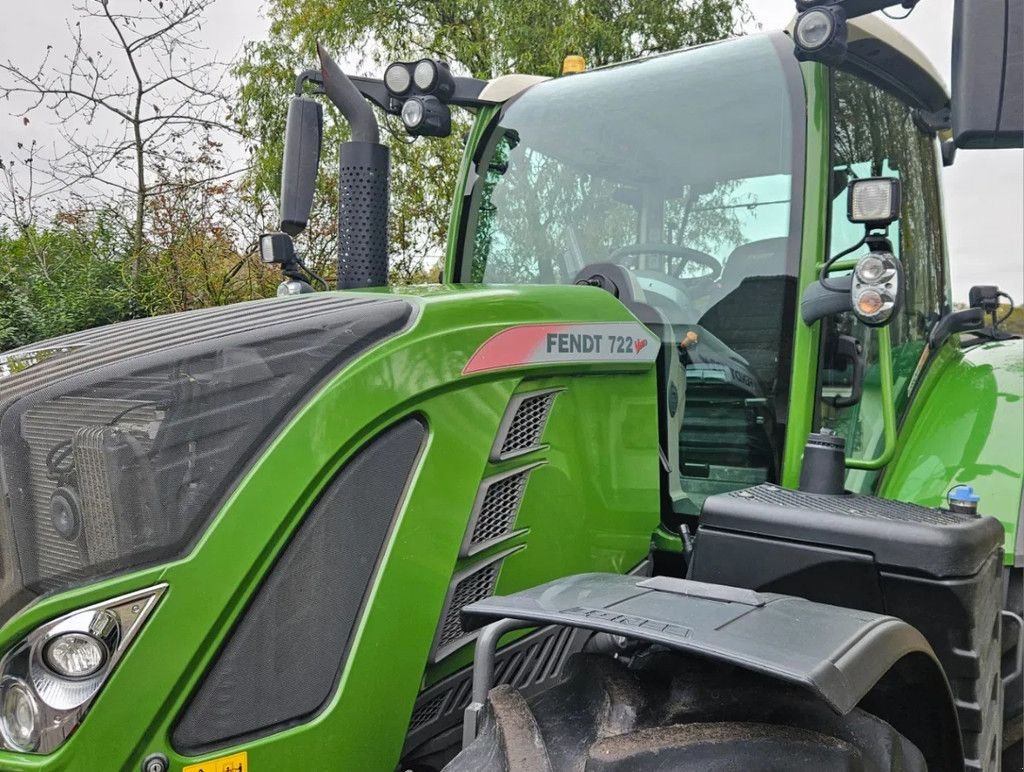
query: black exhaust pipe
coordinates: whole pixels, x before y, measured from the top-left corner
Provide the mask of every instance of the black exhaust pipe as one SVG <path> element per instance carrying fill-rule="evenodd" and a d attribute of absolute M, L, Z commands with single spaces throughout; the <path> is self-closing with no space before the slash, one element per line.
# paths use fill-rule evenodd
<path fill-rule="evenodd" d="M 339 193 L 338 264 L 337 283 L 339 289 L 386 286 L 388 277 L 388 230 L 390 155 L 388 147 L 380 143 L 379 129 L 375 115 L 358 90 L 322 46 L 318 46 L 324 92 L 351 125 L 352 140 L 340 146 Z"/>

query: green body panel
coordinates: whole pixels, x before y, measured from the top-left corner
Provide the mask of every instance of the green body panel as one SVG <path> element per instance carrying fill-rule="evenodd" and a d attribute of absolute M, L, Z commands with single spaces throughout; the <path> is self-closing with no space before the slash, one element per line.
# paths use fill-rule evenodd
<path fill-rule="evenodd" d="M 445 257 L 442 273 L 442 280 L 455 281 L 455 261 L 458 255 L 460 238 L 460 227 L 473 157 L 493 117 L 499 110 L 498 106 L 483 108 L 479 111 L 466 140 L 466 148 L 461 163 L 453 195 L 446 242 Z"/>
<path fill-rule="evenodd" d="M 970 484 L 980 496 L 979 511 L 998 518 L 1005 528 L 1005 563 L 1022 565 L 1020 526 L 1024 477 L 1024 341 L 1016 340 L 989 343 L 961 350 L 954 339 L 946 343 L 924 375 L 900 430 L 895 457 L 886 470 L 878 492 L 883 497 L 931 506 L 945 506 L 947 492 L 955 485 Z"/>
<path fill-rule="evenodd" d="M 828 70 L 820 64 L 803 63 L 801 67 L 807 101 L 806 144 L 803 223 L 797 298 L 801 297 L 804 290 L 818 278 L 818 265 L 826 251 L 828 242 L 827 213 L 830 206 L 829 188 L 830 170 L 830 115 Z M 790 392 L 789 418 L 786 431 L 781 484 L 791 487 L 798 486 L 805 440 L 812 427 L 817 397 L 817 371 L 820 342 L 820 322 L 808 327 L 798 317 L 794 322 L 793 362 Z"/>
<path fill-rule="evenodd" d="M 254 769 L 310 768 L 387 769 L 396 764 L 463 535 L 481 479 L 494 471 L 486 462 L 511 394 L 553 384 L 566 390 L 556 398 L 542 448 L 533 460 L 545 460 L 529 483 L 517 526 L 525 530 L 514 542 L 523 548 L 503 564 L 498 591 L 514 591 L 573 571 L 626 571 L 647 556 L 650 534 L 658 519 L 659 485 L 655 370 L 651 364 L 606 365 L 552 364 L 464 377 L 461 370 L 481 342 L 510 325 L 545 321 L 632 320 L 624 308 L 607 293 L 588 287 L 525 287 L 494 289 L 420 289 L 411 293 L 420 310 L 412 327 L 350 363 L 307 403 L 245 476 L 189 556 L 167 565 L 39 600 L 0 630 L 0 650 L 5 650 L 40 623 L 86 604 L 164 581 L 168 591 L 72 738 L 49 757 L 0 753 L 0 769 L 136 769 L 148 752 L 166 752 L 175 770 L 188 761 L 174 753 L 168 738 L 177 716 L 289 536 L 325 484 L 363 442 L 400 417 L 416 413 L 428 422 L 429 438 L 366 606 L 379 612 L 363 616 L 337 691 L 326 709 L 310 723 L 244 745 Z M 618 449 L 626 449 L 628 464 L 618 464 Z"/>

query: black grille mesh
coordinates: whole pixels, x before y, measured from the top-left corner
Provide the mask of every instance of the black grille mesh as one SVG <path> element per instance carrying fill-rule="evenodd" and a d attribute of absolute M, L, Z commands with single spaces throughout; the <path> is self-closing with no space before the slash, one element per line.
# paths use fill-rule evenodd
<path fill-rule="evenodd" d="M 441 716 L 453 692 L 450 691 L 437 694 L 429 699 L 417 703 L 410 720 L 409 730 L 413 731 L 424 725 L 431 723 Z"/>
<path fill-rule="evenodd" d="M 525 469 L 496 480 L 487 485 L 474 525 L 470 542 L 471 548 L 486 544 L 509 535 L 512 531 L 525 489 L 530 469 Z"/>
<path fill-rule="evenodd" d="M 515 408 L 515 412 L 501 441 L 498 459 L 507 458 L 524 453 L 539 447 L 546 423 L 558 390 L 524 397 Z"/>
<path fill-rule="evenodd" d="M 346 464 L 311 510 L 265 580 L 179 720 L 172 737 L 175 748 L 190 755 L 273 732 L 310 718 L 333 693 L 381 554 L 427 431 L 422 423 L 411 418 L 383 432 Z"/>
<path fill-rule="evenodd" d="M 462 626 L 461 611 L 465 606 L 493 595 L 499 568 L 496 562 L 475 571 L 459 581 L 451 594 L 451 598 L 442 621 L 438 644 L 439 652 L 468 635 Z"/>
<path fill-rule="evenodd" d="M 447 596 L 430 659 L 436 661 L 451 653 L 468 642 L 474 636 L 462 627 L 462 609 L 471 604 L 495 594 L 495 587 L 498 583 L 498 573 L 505 555 L 500 555 L 486 563 L 474 567 L 456 579 Z"/>
<path fill-rule="evenodd" d="M 729 493 L 728 496 L 786 507 L 821 510 L 840 515 L 850 515 L 873 519 L 880 519 L 904 522 L 914 522 L 939 526 L 956 525 L 977 520 L 977 515 L 932 508 L 927 508 L 914 504 L 874 497 L 811 494 L 766 484 Z"/>

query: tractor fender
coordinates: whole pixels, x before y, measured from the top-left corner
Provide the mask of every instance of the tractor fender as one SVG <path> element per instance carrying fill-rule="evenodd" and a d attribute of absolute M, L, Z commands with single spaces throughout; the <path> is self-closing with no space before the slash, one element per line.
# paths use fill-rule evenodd
<path fill-rule="evenodd" d="M 1024 567 L 1024 445 L 1020 442 L 1024 431 L 1024 411 L 1020 410 L 1024 393 L 1019 365 L 1024 357 L 1024 340 L 1012 339 L 985 343 L 961 349 L 950 340 L 921 378 L 900 428 L 895 456 L 884 472 L 876 495 L 929 507 L 947 507 L 947 495 L 955 485 L 972 485 L 981 497 L 977 511 L 1000 520 L 1005 530 L 1004 552 L 1007 565 Z"/>
<path fill-rule="evenodd" d="M 650 578 L 604 574 L 581 574 L 560 579 L 507 596 L 494 596 L 469 605 L 463 611 L 465 628 L 474 630 L 497 620 L 517 620 L 523 623 L 567 625 L 643 641 L 740 667 L 808 689 L 842 716 L 859 706 L 888 722 L 918 746 L 934 770 L 962 769 L 962 750 L 957 715 L 946 677 L 931 647 L 919 631 L 903 621 L 890 616 L 817 603 L 800 598 L 662 576 Z"/>

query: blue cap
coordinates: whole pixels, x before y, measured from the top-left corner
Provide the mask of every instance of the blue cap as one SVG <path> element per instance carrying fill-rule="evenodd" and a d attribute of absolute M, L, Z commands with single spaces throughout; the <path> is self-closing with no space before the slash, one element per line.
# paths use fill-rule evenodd
<path fill-rule="evenodd" d="M 975 493 L 973 487 L 968 485 L 958 485 L 951 490 L 948 495 L 948 500 L 966 503 L 978 503 L 981 497 Z"/>

